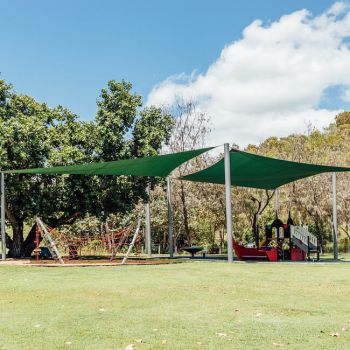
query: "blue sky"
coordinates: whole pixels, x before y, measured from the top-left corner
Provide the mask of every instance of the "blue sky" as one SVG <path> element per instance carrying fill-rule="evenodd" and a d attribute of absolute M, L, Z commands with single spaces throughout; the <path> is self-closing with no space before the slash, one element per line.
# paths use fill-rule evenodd
<path fill-rule="evenodd" d="M 134 91 L 143 95 L 145 99 L 155 85 L 175 74 L 196 72 L 203 73 L 216 61 L 225 46 L 242 37 L 242 31 L 256 19 L 262 19 L 266 26 L 283 16 L 305 7 L 316 16 L 332 5 L 334 1 L 320 0 L 311 0 L 301 1 L 295 0 L 215 1 L 179 0 L 175 1 L 153 0 L 142 1 L 72 0 L 49 1 L 37 0 L 0 0 L 1 40 L 0 69 L 1 77 L 14 85 L 16 91 L 31 95 L 40 101 L 46 102 L 53 106 L 59 104 L 69 108 L 85 119 L 90 119 L 95 115 L 97 98 L 100 90 L 111 79 L 125 79 L 133 83 Z M 332 106 L 332 98 L 326 95 L 327 107 Z"/>
<path fill-rule="evenodd" d="M 29 94 L 42 101 L 66 106 L 87 119 L 95 114 L 95 101 L 99 90 L 110 79 L 119 80 L 123 78 L 132 82 L 136 92 L 146 95 L 155 84 L 178 72 L 204 71 L 218 56 L 225 45 L 240 37 L 243 28 L 255 19 L 273 20 L 286 13 L 305 7 L 316 13 L 321 11 L 330 5 L 333 1 L 280 1 L 202 1 L 190 0 L 164 1 L 160 0 L 116 1 L 79 1 L 8 0 L 0 2 L 2 35 L 1 44 L 0 66 L 1 76 L 14 84 L 17 91 Z"/>

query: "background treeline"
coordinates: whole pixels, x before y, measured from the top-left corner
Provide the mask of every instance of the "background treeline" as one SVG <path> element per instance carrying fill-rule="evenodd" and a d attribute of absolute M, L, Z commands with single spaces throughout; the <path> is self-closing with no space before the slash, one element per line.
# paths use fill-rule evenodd
<path fill-rule="evenodd" d="M 174 180 L 175 229 L 178 245 L 199 243 L 223 249 L 225 245 L 225 202 L 223 186 L 189 182 Z M 281 138 L 271 137 L 258 145 L 250 145 L 244 150 L 254 153 L 293 161 L 329 165 L 350 166 L 350 112 L 343 112 L 335 116 L 335 121 L 321 131 L 315 129 L 310 125 L 305 135 L 296 134 Z M 290 214 L 296 224 L 308 224 L 311 231 L 319 238 L 324 251 L 332 249 L 332 185 L 331 174 L 323 174 L 295 182 L 279 188 L 279 218 L 286 222 Z M 233 223 L 235 239 L 253 243 L 256 233 L 262 237 L 266 224 L 271 223 L 276 216 L 275 209 L 274 191 L 259 190 L 246 188 L 232 188 Z M 176 107 L 177 115 L 170 143 L 170 147 L 172 151 L 202 146 L 209 132 L 210 120 L 205 114 L 198 112 L 193 103 L 182 104 Z M 350 251 L 350 177 L 348 173 L 338 173 L 337 178 L 337 186 L 339 237 L 339 247 L 341 251 Z M 200 169 L 218 160 L 209 156 L 193 161 L 179 168 L 177 176 Z M 164 233 L 166 222 L 159 221 L 160 215 L 153 215 L 154 225 L 157 229 L 158 237 L 166 245 Z M 160 192 L 153 194 L 159 200 L 153 201 L 155 213 L 160 212 L 166 202 L 159 202 Z"/>
<path fill-rule="evenodd" d="M 97 98 L 97 115 L 89 122 L 79 120 L 78 116 L 67 109 L 60 106 L 53 108 L 26 95 L 17 94 L 7 82 L 0 80 L 0 169 L 16 169 L 126 159 L 199 148 L 205 145 L 211 128 L 210 118 L 191 101 L 180 101 L 170 108 L 142 107 L 142 97 L 132 92 L 131 83 L 110 81 Z M 15 257 L 29 256 L 34 248 L 35 229 L 33 224 L 35 216 L 40 216 L 52 227 L 63 227 L 69 234 L 81 234 L 85 231 L 103 231 L 105 227 L 116 227 L 125 222 L 125 218 L 143 210 L 143 204 L 147 198 L 145 188 L 148 181 L 152 184 L 151 199 L 153 243 L 160 246 L 164 252 L 167 248 L 167 208 L 164 180 L 119 176 L 6 175 L 6 211 L 9 254 Z M 187 182 L 175 179 L 180 176 L 203 168 L 217 161 L 221 155 L 210 153 L 180 166 L 173 174 L 174 222 L 175 248 L 190 244 L 205 244 L 214 251 L 225 249 L 225 210 L 224 190 L 222 186 Z M 250 145 L 245 149 L 250 152 L 296 161 L 344 166 L 350 166 L 350 113 L 344 112 L 335 117 L 335 123 L 321 131 L 315 130 L 310 126 L 307 135 L 292 135 L 282 138 L 271 137 L 259 145 Z M 289 212 L 295 221 L 309 224 L 310 228 L 320 239 L 325 250 L 331 245 L 331 175 L 327 174 L 313 177 L 282 187 L 279 191 L 280 203 L 280 218 L 285 222 Z M 265 225 L 274 219 L 274 192 L 242 188 L 233 188 L 232 202 L 235 239 L 253 242 L 254 234 L 262 233 Z M 349 174 L 338 174 L 338 195 L 340 250 L 349 250 L 350 234 L 350 207 Z M 235 140 L 224 140 L 233 144 Z"/>

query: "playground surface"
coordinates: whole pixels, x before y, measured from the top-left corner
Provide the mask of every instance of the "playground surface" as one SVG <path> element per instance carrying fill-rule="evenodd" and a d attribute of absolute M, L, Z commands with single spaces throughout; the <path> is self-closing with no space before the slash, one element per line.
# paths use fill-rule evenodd
<path fill-rule="evenodd" d="M 76 260 L 69 260 L 67 256 L 64 257 L 64 266 L 59 262 L 52 259 L 42 259 L 36 260 L 35 258 L 29 259 L 13 259 L 9 258 L 5 261 L 0 261 L 0 266 L 17 266 L 28 265 L 40 267 L 69 267 L 108 266 L 117 266 L 122 265 L 123 255 L 118 255 L 115 259 L 110 260 L 109 256 L 104 256 L 92 255 L 90 256 L 85 256 Z M 192 261 L 216 262 L 223 261 L 227 261 L 227 255 L 223 254 L 207 254 L 204 259 L 201 253 L 192 258 L 190 254 L 174 255 L 173 259 L 169 258 L 168 254 L 155 254 L 150 258 L 145 254 L 139 254 L 137 255 L 131 255 L 125 262 L 126 265 L 150 265 L 175 264 Z M 350 253 L 340 253 L 338 261 L 334 261 L 332 252 L 320 255 L 320 263 L 350 263 Z M 250 263 L 270 263 L 266 261 L 252 260 L 254 261 L 244 261 Z M 292 263 L 302 264 L 307 262 L 291 262 L 285 261 L 277 263 Z M 237 261 L 237 257 L 235 257 L 236 263 Z"/>
<path fill-rule="evenodd" d="M 68 258 L 64 258 L 64 265 L 52 259 L 40 259 L 37 261 L 34 259 L 8 259 L 4 262 L 0 262 L 0 267 L 1 265 L 8 266 L 25 266 L 48 267 L 77 267 L 100 266 L 116 266 L 123 265 L 122 263 L 123 259 L 119 257 L 115 259 L 111 260 L 106 257 L 92 257 L 88 258 L 83 258 L 75 260 L 69 260 Z M 126 260 L 125 265 L 151 265 L 172 264 L 179 263 L 183 261 L 180 259 L 158 258 L 134 257 Z"/>
<path fill-rule="evenodd" d="M 302 264 L 265 263 L 259 264 L 214 262 L 216 263 L 194 262 L 188 263 L 163 265 L 92 267 L 50 268 L 26 266 L 0 266 L 0 328 L 1 340 L 0 349 L 125 349 L 130 345 L 129 349 L 302 349 L 306 348 L 329 349 L 349 349 L 350 337 L 350 306 L 349 302 L 350 280 L 349 264 L 312 263 Z"/>

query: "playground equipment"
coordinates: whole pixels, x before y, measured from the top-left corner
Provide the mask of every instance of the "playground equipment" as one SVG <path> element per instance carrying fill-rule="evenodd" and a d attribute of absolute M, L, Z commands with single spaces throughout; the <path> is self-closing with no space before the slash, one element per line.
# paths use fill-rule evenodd
<path fill-rule="evenodd" d="M 317 237 L 310 233 L 307 226 L 295 226 L 292 219 L 289 217 L 287 223 L 285 224 L 277 217 L 271 225 L 266 225 L 265 230 L 265 238 L 259 243 L 259 247 L 248 248 L 243 245 L 233 241 L 233 246 L 238 260 L 256 260 L 279 261 L 284 261 L 288 260 L 297 261 L 302 261 L 306 259 L 311 260 L 311 254 L 316 254 L 316 259 L 319 260 L 320 246 Z"/>
<path fill-rule="evenodd" d="M 194 258 L 195 254 L 199 252 L 204 250 L 205 249 L 201 246 L 187 246 L 189 247 L 184 247 L 181 249 L 191 254 L 191 258 Z M 203 253 L 203 257 L 205 257 L 205 253 Z"/>
<path fill-rule="evenodd" d="M 36 220 L 37 225 L 35 242 L 36 246 L 34 251 L 36 260 L 38 260 L 42 255 L 47 256 L 47 254 L 42 252 L 49 250 L 49 255 L 57 262 L 64 264 L 64 260 L 60 251 L 68 251 L 68 260 L 74 260 L 80 258 L 82 249 L 92 247 L 100 252 L 101 250 L 106 251 L 111 255 L 110 260 L 114 260 L 123 247 L 128 246 L 127 251 L 122 261 L 124 265 L 127 259 L 135 245 L 140 243 L 140 238 L 141 218 L 138 219 L 137 224 L 133 223 L 126 227 L 119 230 L 110 231 L 106 234 L 100 235 L 69 236 L 58 230 L 46 225 L 39 217 Z M 40 235 L 44 244 L 44 247 L 40 247 Z"/>
<path fill-rule="evenodd" d="M 236 186 L 272 190 L 276 190 L 283 185 L 318 174 L 327 173 L 332 173 L 333 214 L 332 219 L 333 247 L 334 260 L 338 260 L 338 247 L 337 238 L 338 234 L 337 213 L 336 172 L 350 172 L 350 168 L 293 162 L 286 160 L 273 158 L 229 148 L 229 143 L 224 143 L 224 158 L 211 166 L 198 172 L 181 177 L 182 180 L 221 184 L 225 184 L 226 224 L 227 246 L 233 247 L 232 231 L 231 186 Z M 42 168 L 4 170 L 1 174 L 0 188 L 1 196 L 0 225 L 2 241 L 2 260 L 6 259 L 5 197 L 5 174 L 62 174 L 95 175 L 113 175 L 117 176 L 126 175 L 148 177 L 167 177 L 168 217 L 169 256 L 173 257 L 173 222 L 170 175 L 172 171 L 185 162 L 214 148 L 212 147 L 200 149 L 150 157 L 95 163 Z M 147 225 L 148 231 L 148 247 L 151 247 L 150 216 L 148 211 L 148 221 Z M 233 262 L 232 249 L 228 249 L 227 262 Z M 151 255 L 150 248 L 148 254 Z"/>
<path fill-rule="evenodd" d="M 122 264 L 126 264 L 125 263 L 129 255 L 135 244 L 136 240 L 137 239 L 141 224 L 141 219 L 139 218 L 136 230 L 135 231 L 134 235 L 127 251 L 127 252 L 122 261 Z M 112 255 L 111 259 L 112 261 L 112 257 L 113 257 Z"/>
<path fill-rule="evenodd" d="M 36 247 L 35 252 L 36 260 L 40 259 L 39 258 L 39 253 L 40 233 L 42 237 L 53 259 L 61 263 L 62 264 L 64 264 L 64 262 L 60 252 L 59 251 L 56 245 L 56 243 L 52 238 L 47 228 L 40 218 L 37 218 L 36 221 L 37 225 L 36 232 L 36 237 L 35 241 Z"/>

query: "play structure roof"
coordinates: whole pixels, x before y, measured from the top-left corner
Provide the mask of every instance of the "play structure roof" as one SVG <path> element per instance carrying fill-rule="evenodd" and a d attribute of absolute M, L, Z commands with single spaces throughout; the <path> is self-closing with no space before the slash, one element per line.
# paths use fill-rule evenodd
<path fill-rule="evenodd" d="M 161 177 L 168 176 L 172 171 L 183 163 L 199 155 L 212 149 L 213 147 L 200 149 L 150 157 L 113 161 L 87 164 L 39 168 L 25 169 L 4 171 L 4 173 L 41 174 L 68 174 L 91 175 L 127 175 L 140 176 Z"/>
<path fill-rule="evenodd" d="M 322 173 L 333 172 L 345 172 L 350 171 L 350 168 L 309 164 L 283 160 L 267 157 L 236 150 L 230 150 L 231 185 L 264 189 L 275 189 L 282 185 L 304 178 Z M 185 180 L 221 184 L 225 184 L 224 165 L 224 159 L 222 159 L 210 167 L 198 172 L 182 177 Z"/>

